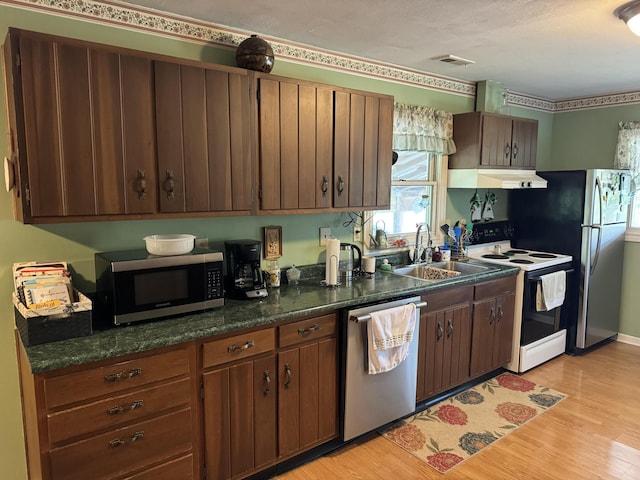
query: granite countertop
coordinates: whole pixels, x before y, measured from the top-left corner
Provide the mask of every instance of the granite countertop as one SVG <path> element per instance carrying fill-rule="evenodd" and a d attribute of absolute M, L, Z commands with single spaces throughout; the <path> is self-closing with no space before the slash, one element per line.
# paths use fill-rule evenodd
<path fill-rule="evenodd" d="M 496 267 L 494 271 L 473 275 L 465 275 L 443 280 L 423 280 L 380 271 L 370 278 L 364 277 L 354 278 L 350 285 L 328 288 L 320 285 L 320 278 L 305 279 L 296 285 L 284 285 L 279 288 L 269 289 L 269 297 L 258 300 L 243 300 L 225 299 L 225 306 L 205 311 L 151 322 L 116 327 L 96 332 L 89 336 L 25 347 L 33 373 L 37 373 L 143 351 L 209 337 L 307 315 L 322 314 L 329 311 L 418 294 L 501 277 L 518 273 L 519 267 Z"/>

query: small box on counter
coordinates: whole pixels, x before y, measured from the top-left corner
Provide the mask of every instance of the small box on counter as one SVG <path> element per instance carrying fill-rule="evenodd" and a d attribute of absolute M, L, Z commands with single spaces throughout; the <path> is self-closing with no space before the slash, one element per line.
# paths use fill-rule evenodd
<path fill-rule="evenodd" d="M 12 295 L 16 325 L 24 346 L 30 346 L 78 337 L 92 335 L 92 302 L 88 297 L 73 288 L 66 262 L 44 263 L 27 262 L 14 264 L 13 269 L 15 289 Z"/>

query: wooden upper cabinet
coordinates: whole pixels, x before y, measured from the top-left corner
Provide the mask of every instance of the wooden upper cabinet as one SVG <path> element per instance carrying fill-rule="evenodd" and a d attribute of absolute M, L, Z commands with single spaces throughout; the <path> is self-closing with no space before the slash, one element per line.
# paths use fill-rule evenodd
<path fill-rule="evenodd" d="M 454 115 L 454 128 L 453 137 L 458 151 L 449 158 L 449 168 L 503 168 L 534 169 L 536 162 L 538 120 L 481 112 L 470 112 Z"/>
<path fill-rule="evenodd" d="M 382 209 L 389 208 L 391 183 L 393 113 L 393 98 L 360 92 L 344 91 L 336 91 L 335 99 L 334 186 L 334 207 L 344 207 L 366 209 Z"/>
<path fill-rule="evenodd" d="M 392 148 L 393 97 L 346 90 L 300 81 L 264 75 L 259 75 L 259 99 L 259 137 L 261 210 L 289 211 L 338 208 L 372 209 L 389 207 L 390 199 Z"/>
<path fill-rule="evenodd" d="M 537 148 L 537 143 L 538 121 L 536 120 L 521 118 L 513 118 L 512 141 L 512 157 L 511 166 L 521 168 L 535 168 L 536 164 Z"/>
<path fill-rule="evenodd" d="M 482 127 L 482 143 L 480 165 L 485 166 L 490 166 L 507 167 L 511 166 L 511 152 L 512 122 L 510 117 L 488 115 L 484 115 Z"/>
<path fill-rule="evenodd" d="M 67 42 L 45 36 L 21 34 L 11 42 L 14 69 L 12 92 L 22 98 L 15 98 L 15 131 L 18 145 L 21 186 L 24 196 L 24 222 L 36 221 L 40 217 L 62 217 L 149 213 L 155 209 L 155 148 L 153 84 L 151 61 L 142 57 L 129 56 L 95 49 L 75 42 Z M 13 30 L 10 35 L 19 35 Z"/>
<path fill-rule="evenodd" d="M 155 71 L 156 125 L 157 129 L 159 200 L 161 212 L 226 212 L 249 211 L 252 205 L 251 143 L 249 82 L 246 72 L 223 68 L 203 67 L 160 61 L 155 61 Z"/>
<path fill-rule="evenodd" d="M 258 76 L 259 97 L 258 116 L 259 121 L 260 191 L 260 210 L 296 210 L 330 208 L 331 204 L 333 129 L 333 92 L 331 88 L 284 78 Z"/>
<path fill-rule="evenodd" d="M 142 52 L 10 28 L 4 47 L 11 157 L 15 165 L 17 186 L 13 194 L 16 219 L 26 223 L 110 220 L 133 218 L 166 218 L 263 213 L 295 213 L 341 210 L 389 209 L 390 202 L 392 149 L 393 97 L 269 75 L 265 73 Z"/>

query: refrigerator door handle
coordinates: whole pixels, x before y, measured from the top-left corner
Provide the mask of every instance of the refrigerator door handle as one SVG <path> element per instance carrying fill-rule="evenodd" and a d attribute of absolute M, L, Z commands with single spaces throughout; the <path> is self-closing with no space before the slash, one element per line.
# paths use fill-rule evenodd
<path fill-rule="evenodd" d="M 592 275 L 596 267 L 598 261 L 601 248 L 602 231 L 601 227 L 603 215 L 603 196 L 602 187 L 599 176 L 596 176 L 595 181 L 596 190 L 595 194 L 596 194 L 598 198 L 599 210 L 599 217 L 597 224 L 594 224 L 590 227 L 598 230 L 598 233 L 596 250 L 591 266 L 590 273 L 591 271 Z"/>
<path fill-rule="evenodd" d="M 597 229 L 598 232 L 596 250 L 591 262 L 590 272 L 592 275 L 594 271 L 598 262 L 600 252 L 601 248 L 602 230 L 601 225 L 591 225 L 591 229 Z"/>
<path fill-rule="evenodd" d="M 602 200 L 603 198 L 602 187 L 599 176 L 596 176 L 595 181 L 596 192 L 594 193 L 597 195 L 599 208 L 599 217 L 600 217 L 597 222 L 597 226 L 602 224 L 603 210 L 603 204 Z M 593 218 L 592 221 L 594 220 Z"/>
<path fill-rule="evenodd" d="M 602 232 L 602 226 L 599 224 L 582 224 L 581 227 L 583 228 L 587 228 L 591 230 L 597 230 L 598 234 L 596 246 L 596 250 L 594 255 L 591 254 L 592 249 L 591 246 L 591 232 L 590 230 L 587 239 L 587 251 L 589 256 L 590 264 L 589 272 L 592 274 L 596 267 L 598 261 L 601 248 Z"/>

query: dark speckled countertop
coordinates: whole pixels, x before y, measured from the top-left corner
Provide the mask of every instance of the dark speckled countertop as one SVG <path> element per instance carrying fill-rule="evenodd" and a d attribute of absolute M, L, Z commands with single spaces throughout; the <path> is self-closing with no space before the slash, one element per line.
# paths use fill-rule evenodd
<path fill-rule="evenodd" d="M 514 274 L 518 271 L 518 267 L 496 267 L 496 270 L 482 274 L 466 275 L 438 281 L 416 279 L 387 272 L 378 272 L 371 278 L 359 277 L 354 279 L 350 285 L 333 288 L 321 287 L 319 278 L 306 279 L 295 285 L 285 285 L 276 289 L 270 289 L 268 298 L 258 300 L 241 300 L 225 299 L 225 306 L 202 312 L 140 324 L 122 326 L 95 332 L 90 336 L 26 347 L 26 351 L 33 373 L 37 373 L 176 344 L 258 326 L 267 325 L 278 321 L 396 298 L 492 279 Z"/>

